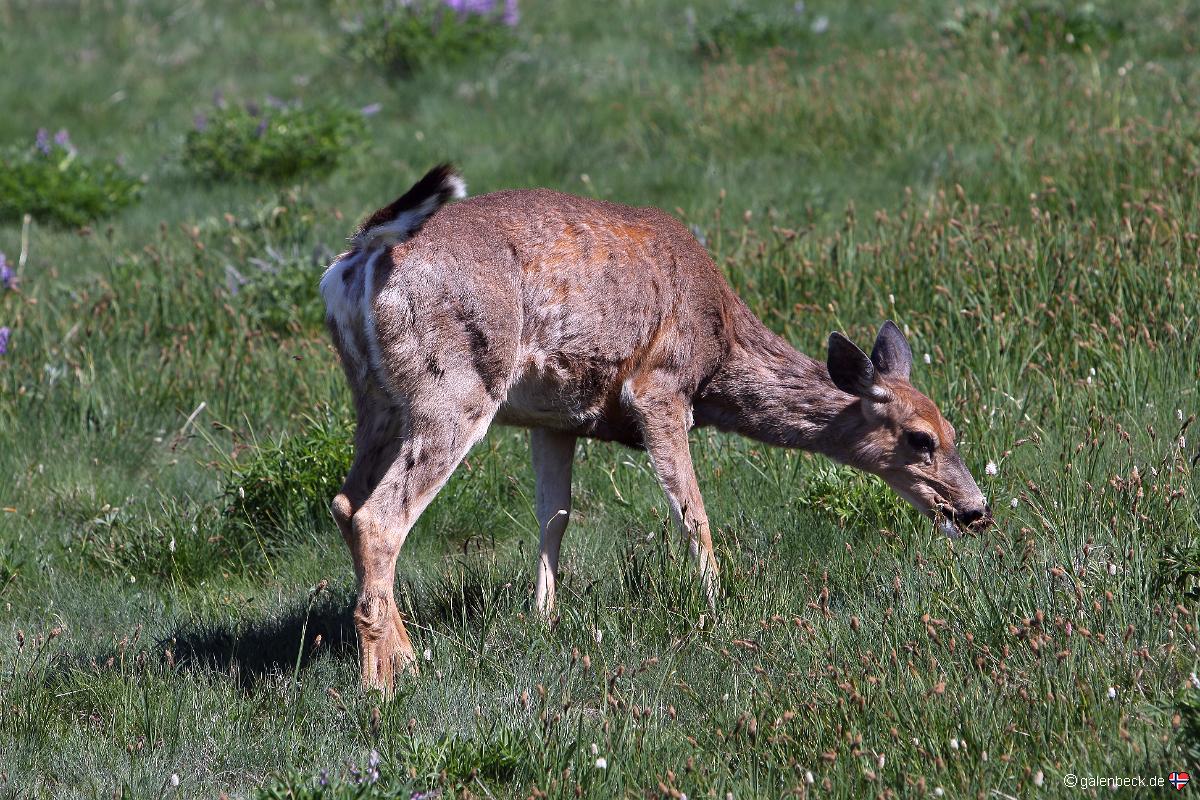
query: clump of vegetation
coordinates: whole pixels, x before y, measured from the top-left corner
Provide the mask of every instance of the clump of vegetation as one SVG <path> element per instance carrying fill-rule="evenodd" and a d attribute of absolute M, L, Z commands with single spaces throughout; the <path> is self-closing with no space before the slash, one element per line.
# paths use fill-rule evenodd
<path fill-rule="evenodd" d="M 137 201 L 142 189 L 142 181 L 114 162 L 80 156 L 65 129 L 51 137 L 45 129 L 40 129 L 32 145 L 12 147 L 0 156 L 0 221 L 20 219 L 26 212 L 41 221 L 71 226 L 81 226 L 95 219 L 109 215 Z"/>
<path fill-rule="evenodd" d="M 737 7 L 697 34 L 696 49 L 700 55 L 711 58 L 718 58 L 750 54 L 757 50 L 779 47 L 794 47 L 808 37 L 811 30 L 820 33 L 828 21 L 821 17 L 809 23 L 798 8 L 783 12 L 768 13 L 741 7 Z"/>
<path fill-rule="evenodd" d="M 857 529 L 877 531 L 888 527 L 894 517 L 895 497 L 882 482 L 850 468 L 822 460 L 813 459 L 806 466 L 805 484 L 798 501 L 799 505 L 833 517 L 842 527 L 851 526 Z"/>
<path fill-rule="evenodd" d="M 320 249 L 310 256 L 294 250 L 282 252 L 269 247 L 261 257 L 251 258 L 249 264 L 240 270 L 232 265 L 226 267 L 227 288 L 237 300 L 236 305 L 243 313 L 247 322 L 256 329 L 283 334 L 320 329 L 324 318 L 324 307 L 315 287 L 320 275 Z"/>
<path fill-rule="evenodd" d="M 965 42 L 969 40 L 998 42 L 1018 52 L 1042 52 L 1078 50 L 1118 39 L 1125 29 L 1122 21 L 1099 11 L 1093 3 L 1020 1 L 993 6 L 974 5 L 958 9 L 956 15 L 944 21 L 940 27 L 942 32 Z"/>
<path fill-rule="evenodd" d="M 337 493 L 352 461 L 352 440 L 346 414 L 341 419 L 330 410 L 323 417 L 310 419 L 302 433 L 259 443 L 244 452 L 244 458 L 233 458 L 228 461 L 224 490 L 225 516 L 230 522 L 243 524 L 261 532 L 278 533 L 313 520 L 328 518 L 328 504 Z"/>
<path fill-rule="evenodd" d="M 391 74 L 401 76 L 413 74 L 437 64 L 462 63 L 480 54 L 501 50 L 511 43 L 518 16 L 516 0 L 416 0 L 390 0 L 384 3 L 350 3 L 341 10 L 352 20 L 347 26 L 350 32 L 349 53 L 360 63 L 381 66 Z"/>
<path fill-rule="evenodd" d="M 259 800 L 365 800 L 369 798 L 412 798 L 435 797 L 446 791 L 457 797 L 479 778 L 490 782 L 511 780 L 526 764 L 523 739 L 508 728 L 498 727 L 494 729 L 479 729 L 473 738 L 456 733 L 398 737 L 395 751 L 387 757 L 372 749 L 362 764 L 350 761 L 337 768 L 321 770 L 315 777 L 297 773 L 278 775 L 254 795 Z M 408 768 L 408 776 L 394 768 L 401 764 Z"/>
<path fill-rule="evenodd" d="M 303 175 L 326 173 L 334 169 L 364 132 L 365 126 L 361 113 L 335 105 L 309 107 L 272 101 L 264 109 L 255 104 L 219 106 L 213 113 L 197 116 L 195 128 L 186 137 L 183 159 L 189 170 L 208 179 L 222 181 L 245 179 L 273 182 L 287 181 Z"/>
<path fill-rule="evenodd" d="M 136 502 L 126 508 L 105 504 L 90 517 L 78 525 L 73 544 L 92 570 L 136 582 L 140 578 L 194 582 L 243 563 L 251 551 L 252 541 L 234 541 L 222 535 L 218 528 L 219 520 L 213 509 L 172 498 L 164 497 L 157 502 Z"/>

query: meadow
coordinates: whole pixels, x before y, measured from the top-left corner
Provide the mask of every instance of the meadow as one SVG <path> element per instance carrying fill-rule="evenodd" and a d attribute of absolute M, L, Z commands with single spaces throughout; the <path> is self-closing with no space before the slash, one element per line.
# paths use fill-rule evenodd
<path fill-rule="evenodd" d="M 1200 767 L 1200 437 L 1192 424 L 1200 403 L 1200 6 L 1185 0 L 807 3 L 628 0 L 591 4 L 525 0 L 517 20 L 466 23 L 397 56 L 396 40 L 376 37 L 376 5 L 340 0 L 0 1 L 0 247 L 7 269 L 0 300 L 0 552 L 0 797 L 506 798 L 545 797 L 1076 797 L 1172 791 L 1087 784 Z M 877 481 L 820 459 L 700 430 L 691 443 L 724 575 L 716 615 L 707 609 L 644 454 L 597 442 L 580 445 L 555 622 L 543 625 L 531 607 L 537 534 L 526 432 L 497 427 L 475 448 L 406 541 L 396 591 L 422 664 L 389 701 L 359 688 L 351 562 L 327 509 L 350 461 L 351 399 L 324 330 L 317 280 L 358 220 L 443 159 L 458 164 L 474 193 L 534 185 L 668 210 L 686 221 L 751 307 L 802 351 L 818 356 L 835 328 L 865 346 L 886 317 L 906 329 L 916 355 L 913 380 L 959 429 L 963 454 L 997 512 L 993 529 L 950 542 Z"/>

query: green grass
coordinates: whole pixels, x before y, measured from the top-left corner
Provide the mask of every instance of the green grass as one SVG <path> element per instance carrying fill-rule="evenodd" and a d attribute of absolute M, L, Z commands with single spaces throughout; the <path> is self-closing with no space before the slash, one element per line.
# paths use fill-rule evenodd
<path fill-rule="evenodd" d="M 506 45 L 402 77 L 349 53 L 357 31 L 332 3 L 0 3 L 0 104 L 0 147 L 27 147 L 37 129 L 69 129 L 79 151 L 145 178 L 139 201 L 73 228 L 17 219 L 0 223 L 0 249 L 19 270 L 18 289 L 0 292 L 0 325 L 13 329 L 0 376 L 0 797 L 383 797 L 440 789 L 445 797 L 780 796 L 1076 797 L 1065 776 L 1161 776 L 1199 762 L 1200 512 L 1195 416 L 1200 410 L 1200 16 L 1189 2 L 955 4 L 882 0 L 861 8 L 814 0 L 777 35 L 763 22 L 796 13 L 792 3 L 528 3 Z M 948 543 L 876 481 L 814 458 L 700 431 L 692 444 L 724 572 L 719 614 L 710 615 L 669 529 L 667 509 L 643 455 L 595 442 L 581 446 L 555 627 L 530 614 L 536 531 L 525 433 L 498 427 L 478 446 L 418 524 L 401 557 L 396 594 L 424 661 L 389 704 L 358 689 L 351 563 L 325 506 L 348 456 L 350 399 L 322 326 L 316 278 L 356 221 L 443 158 L 458 162 L 475 193 L 533 184 L 671 210 L 695 228 L 733 284 L 772 327 L 813 355 L 833 328 L 865 343 L 884 317 L 907 326 L 917 359 L 914 378 L 957 426 L 966 458 L 998 512 L 988 534 Z M 218 90 L 233 107 L 270 96 L 308 108 L 382 106 L 337 166 L 280 183 L 195 180 L 186 162 L 187 136 Z M 356 785 L 377 752 L 379 781 Z"/>

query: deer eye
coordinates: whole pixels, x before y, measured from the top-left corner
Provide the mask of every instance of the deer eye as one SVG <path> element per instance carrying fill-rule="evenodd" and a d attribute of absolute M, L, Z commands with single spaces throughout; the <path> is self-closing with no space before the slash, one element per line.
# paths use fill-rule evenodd
<path fill-rule="evenodd" d="M 935 450 L 936 444 L 932 436 L 926 432 L 916 431 L 912 431 L 905 434 L 906 441 L 911 448 L 916 451 L 926 453 L 931 453 Z"/>

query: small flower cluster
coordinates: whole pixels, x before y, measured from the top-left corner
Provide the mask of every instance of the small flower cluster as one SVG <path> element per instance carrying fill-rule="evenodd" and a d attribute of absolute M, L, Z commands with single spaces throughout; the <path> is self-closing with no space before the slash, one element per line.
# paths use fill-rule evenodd
<path fill-rule="evenodd" d="M 502 3 L 498 0 L 444 0 L 444 5 L 454 11 L 463 16 L 471 15 L 489 17 L 498 17 L 506 26 L 515 27 L 519 21 L 519 13 L 517 0 L 506 0 Z"/>
<path fill-rule="evenodd" d="M 75 155 L 77 151 L 71 141 L 67 129 L 61 129 L 53 136 L 53 146 L 46 128 L 40 128 L 37 132 L 35 138 L 35 149 L 45 156 L 52 156 L 56 149 L 70 155 Z"/>
<path fill-rule="evenodd" d="M 0 285 L 6 290 L 15 288 L 17 282 L 17 278 L 15 273 L 8 263 L 5 254 L 0 251 Z M 8 345 L 11 334 L 11 329 L 6 326 L 0 326 L 0 356 L 7 355 Z"/>

